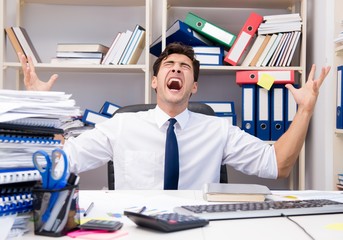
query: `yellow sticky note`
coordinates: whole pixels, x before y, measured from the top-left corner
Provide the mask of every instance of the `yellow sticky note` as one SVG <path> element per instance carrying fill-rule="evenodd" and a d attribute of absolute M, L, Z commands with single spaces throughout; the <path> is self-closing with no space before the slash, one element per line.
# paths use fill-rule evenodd
<path fill-rule="evenodd" d="M 343 231 L 343 223 L 337 223 L 333 224 L 330 224 L 326 226 L 326 229 L 333 230 L 338 230 Z"/>
<path fill-rule="evenodd" d="M 270 89 L 273 84 L 275 80 L 276 79 L 272 76 L 268 74 L 264 73 L 262 73 L 257 83 L 257 85 L 258 85 L 268 90 L 270 90 Z"/>

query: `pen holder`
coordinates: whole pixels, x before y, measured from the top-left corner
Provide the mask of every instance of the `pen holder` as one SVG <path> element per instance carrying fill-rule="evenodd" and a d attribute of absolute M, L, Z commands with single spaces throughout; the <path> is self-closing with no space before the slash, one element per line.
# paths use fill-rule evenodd
<path fill-rule="evenodd" d="M 57 237 L 65 235 L 70 231 L 78 227 L 80 223 L 80 217 L 78 203 L 78 185 L 68 185 L 64 188 L 60 189 L 51 189 L 33 188 L 33 203 L 34 225 L 34 231 L 36 235 L 42 235 L 46 236 Z"/>

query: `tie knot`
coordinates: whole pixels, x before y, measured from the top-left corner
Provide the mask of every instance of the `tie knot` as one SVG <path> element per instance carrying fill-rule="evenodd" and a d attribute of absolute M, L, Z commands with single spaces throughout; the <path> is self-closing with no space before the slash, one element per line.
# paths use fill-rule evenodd
<path fill-rule="evenodd" d="M 168 121 L 170 122 L 169 126 L 172 126 L 178 121 L 174 118 L 170 118 Z"/>

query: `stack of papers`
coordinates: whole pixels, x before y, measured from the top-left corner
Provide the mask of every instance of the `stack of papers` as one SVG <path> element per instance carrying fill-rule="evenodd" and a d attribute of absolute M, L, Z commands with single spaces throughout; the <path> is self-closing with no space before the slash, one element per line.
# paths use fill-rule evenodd
<path fill-rule="evenodd" d="M 71 95 L 63 92 L 45 91 L 31 91 L 9 90 L 0 90 L 0 123 L 8 123 L 24 125 L 48 127 L 53 127 L 57 128 L 66 122 L 81 115 L 79 107 L 75 106 L 75 100 L 71 99 Z"/>
<path fill-rule="evenodd" d="M 258 34 L 271 34 L 275 33 L 284 32 L 301 31 L 302 21 L 302 20 L 299 13 L 293 13 L 291 14 L 269 15 L 263 17 L 264 22 L 260 24 L 259 28 L 258 29 Z"/>

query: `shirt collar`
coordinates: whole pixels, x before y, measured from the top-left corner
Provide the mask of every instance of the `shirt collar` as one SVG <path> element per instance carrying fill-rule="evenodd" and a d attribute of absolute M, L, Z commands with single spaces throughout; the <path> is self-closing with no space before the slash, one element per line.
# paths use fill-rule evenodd
<path fill-rule="evenodd" d="M 163 111 L 158 105 L 156 105 L 155 112 L 156 123 L 160 129 L 170 118 L 170 116 Z M 176 124 L 180 126 L 181 129 L 184 129 L 189 119 L 189 110 L 187 109 L 186 108 L 183 112 L 178 115 L 174 117 L 177 121 L 177 123 Z"/>

